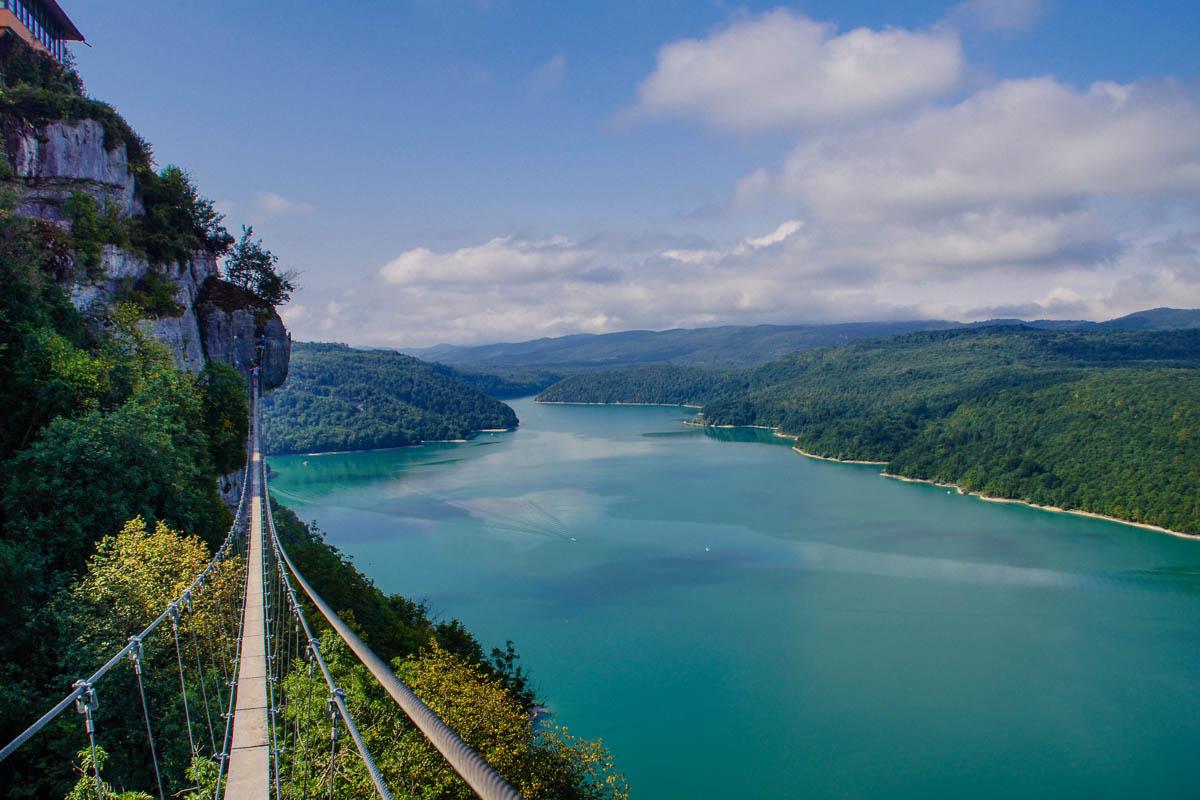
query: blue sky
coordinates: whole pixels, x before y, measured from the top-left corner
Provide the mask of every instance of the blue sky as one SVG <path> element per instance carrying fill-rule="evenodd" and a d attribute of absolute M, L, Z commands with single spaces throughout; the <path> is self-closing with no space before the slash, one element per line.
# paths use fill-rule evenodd
<path fill-rule="evenodd" d="M 113 103 L 154 146 L 159 162 L 184 165 L 227 213 L 231 228 L 250 223 L 304 284 L 286 315 L 297 337 L 382 345 L 476 342 L 631 328 L 933 316 L 972 318 L 1011 313 L 1057 317 L 1102 317 L 1162 304 L 1200 306 L 1200 230 L 1195 222 L 1200 185 L 1200 8 L 1193 2 L 1068 2 L 1064 0 L 969 0 L 965 2 L 656 3 L 389 2 L 72 2 L 66 7 L 92 44 L 75 50 L 90 93 Z"/>

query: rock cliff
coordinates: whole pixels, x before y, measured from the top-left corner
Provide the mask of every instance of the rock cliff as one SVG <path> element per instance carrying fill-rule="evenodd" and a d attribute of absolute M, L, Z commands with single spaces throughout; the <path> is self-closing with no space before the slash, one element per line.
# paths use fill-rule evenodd
<path fill-rule="evenodd" d="M 143 254 L 106 245 L 100 268 L 67 287 L 75 307 L 97 318 L 121 299 L 123 293 L 156 272 L 174 283 L 178 313 L 147 317 L 141 325 L 169 347 L 179 367 L 198 374 L 208 361 L 223 361 L 248 372 L 261 351 L 266 389 L 276 388 L 286 379 L 291 345 L 289 334 L 275 310 L 220 279 L 215 258 L 207 252 L 195 252 L 187 263 L 155 267 Z M 20 188 L 18 213 L 69 227 L 66 203 L 73 192 L 88 192 L 101 208 L 115 208 L 123 219 L 145 214 L 125 146 L 108 147 L 103 126 L 95 120 L 33 122 L 5 117 L 2 122 L 4 149 L 13 177 Z"/>

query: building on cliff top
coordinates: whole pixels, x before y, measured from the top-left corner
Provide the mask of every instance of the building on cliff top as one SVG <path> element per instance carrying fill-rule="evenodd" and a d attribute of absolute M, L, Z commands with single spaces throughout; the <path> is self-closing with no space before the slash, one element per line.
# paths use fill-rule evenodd
<path fill-rule="evenodd" d="M 67 54 L 66 42 L 86 41 L 82 34 L 55 0 L 0 0 L 0 32 L 11 31 L 36 49 L 49 53 L 62 63 Z"/>

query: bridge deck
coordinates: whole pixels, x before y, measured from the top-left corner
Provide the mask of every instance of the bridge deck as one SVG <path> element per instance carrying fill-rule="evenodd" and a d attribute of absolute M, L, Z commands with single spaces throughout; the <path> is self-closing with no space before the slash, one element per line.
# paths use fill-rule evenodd
<path fill-rule="evenodd" d="M 251 499 L 247 595 L 243 619 L 241 657 L 238 674 L 232 741 L 227 787 L 224 797 L 233 800 L 266 800 L 269 792 L 269 735 L 267 713 L 267 669 L 264 627 L 263 580 L 263 537 L 259 471 L 261 456 L 256 435 L 248 495 Z"/>

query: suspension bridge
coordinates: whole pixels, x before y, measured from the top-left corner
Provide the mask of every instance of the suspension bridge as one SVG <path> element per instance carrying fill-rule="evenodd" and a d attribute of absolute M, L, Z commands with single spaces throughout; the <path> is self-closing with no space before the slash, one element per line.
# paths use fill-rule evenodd
<path fill-rule="evenodd" d="M 258 370 L 251 380 L 251 417 L 241 495 L 229 533 L 203 571 L 146 626 L 87 678 L 80 678 L 57 704 L 0 750 L 1 762 L 46 728 L 75 716 L 87 741 L 81 782 L 90 796 L 103 800 L 116 792 L 103 779 L 105 733 L 98 713 L 109 685 L 135 686 L 144 735 L 140 743 L 119 742 L 151 766 L 157 798 L 167 800 L 182 776 L 168 774 L 182 768 L 194 797 L 239 800 L 377 796 L 389 800 L 397 788 L 388 785 L 357 725 L 345 690 L 337 685 L 305 609 L 312 609 L 449 765 L 481 800 L 520 800 L 521 795 L 451 729 L 342 620 L 296 568 L 282 545 L 271 512 L 265 463 L 261 453 Z M 147 686 L 151 669 L 171 671 L 171 713 L 158 706 Z M 185 762 L 165 756 L 169 744 L 177 751 L 187 744 Z M 164 724 L 181 709 L 182 725 Z"/>

